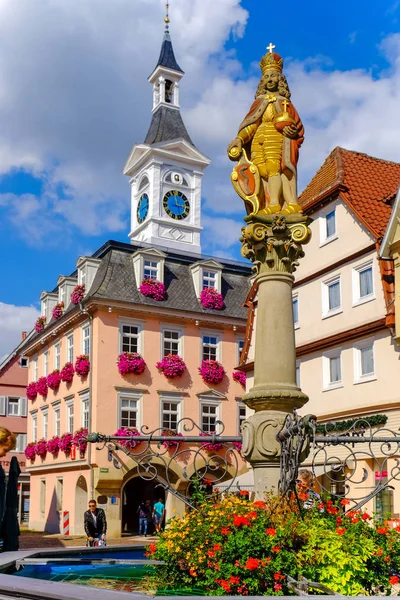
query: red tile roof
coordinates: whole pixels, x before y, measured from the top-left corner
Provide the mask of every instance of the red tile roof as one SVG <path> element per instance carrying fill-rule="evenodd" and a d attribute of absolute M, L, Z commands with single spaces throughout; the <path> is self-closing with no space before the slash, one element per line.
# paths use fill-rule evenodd
<path fill-rule="evenodd" d="M 300 196 L 299 201 L 306 213 L 312 213 L 321 202 L 334 194 L 339 194 L 354 214 L 358 218 L 377 240 L 381 239 L 385 232 L 392 210 L 391 201 L 394 197 L 400 184 L 400 164 L 372 157 L 365 154 L 336 147 L 327 158 L 316 174 Z"/>

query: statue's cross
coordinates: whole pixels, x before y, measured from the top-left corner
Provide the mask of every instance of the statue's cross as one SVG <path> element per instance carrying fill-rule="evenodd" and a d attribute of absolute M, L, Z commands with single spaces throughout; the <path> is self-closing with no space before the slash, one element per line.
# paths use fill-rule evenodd
<path fill-rule="evenodd" d="M 274 50 L 276 46 L 271 43 L 273 42 L 270 42 L 269 47 L 268 45 L 266 49 L 271 53 L 273 52 L 273 48 Z"/>

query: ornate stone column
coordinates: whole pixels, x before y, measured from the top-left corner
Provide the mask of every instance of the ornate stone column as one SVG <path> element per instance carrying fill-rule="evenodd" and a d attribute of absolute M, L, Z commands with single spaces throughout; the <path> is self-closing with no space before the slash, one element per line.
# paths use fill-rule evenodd
<path fill-rule="evenodd" d="M 262 499 L 266 491 L 273 490 L 278 491 L 280 468 L 280 444 L 275 438 L 283 425 L 286 415 L 292 412 L 294 408 L 301 408 L 309 399 L 296 384 L 296 361 L 292 298 L 293 274 L 298 264 L 298 259 L 305 255 L 301 246 L 310 240 L 309 218 L 301 214 L 287 215 L 277 214 L 247 218 L 248 224 L 242 228 L 242 255 L 251 260 L 257 273 L 258 293 L 255 339 L 254 386 L 243 398 L 244 402 L 256 412 L 243 424 L 243 444 L 242 453 L 254 469 L 256 497 Z"/>

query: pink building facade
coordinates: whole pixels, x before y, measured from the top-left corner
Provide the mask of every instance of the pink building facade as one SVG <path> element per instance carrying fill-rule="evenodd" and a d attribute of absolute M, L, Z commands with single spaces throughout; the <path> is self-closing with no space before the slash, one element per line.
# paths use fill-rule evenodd
<path fill-rule="evenodd" d="M 27 523 L 29 519 L 30 487 L 30 477 L 26 469 L 26 459 L 24 454 L 27 438 L 27 410 L 26 387 L 28 380 L 28 359 L 20 353 L 20 344 L 0 365 L 0 426 L 5 427 L 17 435 L 16 449 L 0 459 L 0 464 L 7 474 L 9 470 L 11 456 L 16 455 L 21 471 L 19 482 L 19 523 Z M 23 343 L 27 334 L 23 333 Z"/>

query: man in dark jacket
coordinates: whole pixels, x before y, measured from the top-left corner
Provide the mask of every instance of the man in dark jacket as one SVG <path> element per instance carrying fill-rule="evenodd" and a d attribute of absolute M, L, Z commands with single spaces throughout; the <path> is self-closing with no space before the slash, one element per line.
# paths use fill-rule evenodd
<path fill-rule="evenodd" d="M 90 545 L 93 546 L 96 540 L 104 540 L 105 538 L 107 527 L 106 517 L 103 509 L 97 508 L 96 500 L 89 500 L 89 509 L 84 514 L 84 528 Z"/>

